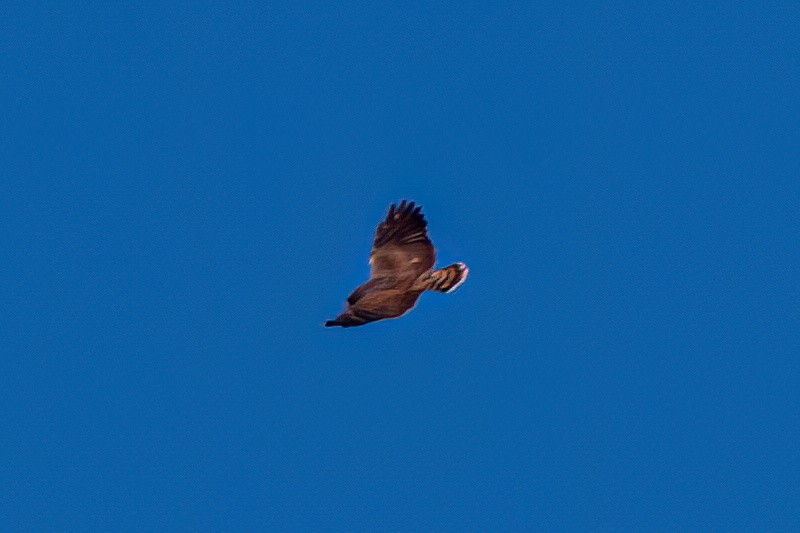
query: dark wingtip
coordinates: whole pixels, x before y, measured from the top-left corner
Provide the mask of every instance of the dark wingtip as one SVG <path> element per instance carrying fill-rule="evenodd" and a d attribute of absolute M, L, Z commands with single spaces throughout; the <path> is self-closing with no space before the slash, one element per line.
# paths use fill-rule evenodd
<path fill-rule="evenodd" d="M 417 205 L 415 201 L 404 199 L 396 203 L 391 203 L 387 215 L 386 220 L 393 220 L 395 216 L 402 218 L 409 216 L 415 216 L 420 214 L 422 207 Z"/>
<path fill-rule="evenodd" d="M 421 210 L 421 206 L 417 206 L 416 201 L 403 199 L 399 203 L 395 204 L 391 204 L 390 209 L 390 215 L 397 214 L 403 216 L 407 216 L 411 214 L 418 210 Z"/>
<path fill-rule="evenodd" d="M 339 325 L 339 323 L 334 320 L 328 320 L 324 323 L 324 327 L 331 327 Z"/>

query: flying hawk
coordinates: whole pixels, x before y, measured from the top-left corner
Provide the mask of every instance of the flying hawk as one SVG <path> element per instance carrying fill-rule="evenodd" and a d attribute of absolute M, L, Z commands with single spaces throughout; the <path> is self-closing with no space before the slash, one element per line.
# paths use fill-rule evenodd
<path fill-rule="evenodd" d="M 433 269 L 435 261 L 435 250 L 427 235 L 427 223 L 421 211 L 421 207 L 404 200 L 398 205 L 392 204 L 385 219 L 378 225 L 370 257 L 371 272 L 369 281 L 356 288 L 347 299 L 346 309 L 337 318 L 325 322 L 326 327 L 336 326 L 347 327 L 358 326 L 382 319 L 399 317 L 414 307 L 417 300 L 423 291 L 430 290 L 449 293 L 453 291 L 466 280 L 469 270 L 463 262 L 458 262 L 441 269 Z"/>

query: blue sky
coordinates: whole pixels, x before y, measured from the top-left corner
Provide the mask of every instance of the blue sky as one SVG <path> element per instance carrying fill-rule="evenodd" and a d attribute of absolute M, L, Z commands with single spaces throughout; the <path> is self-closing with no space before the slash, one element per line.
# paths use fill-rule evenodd
<path fill-rule="evenodd" d="M 0 510 L 3 530 L 260 529 L 307 530 L 786 530 L 800 528 L 799 284 L 800 11 L 796 5 L 565 3 L 419 4 L 331 3 L 267 5 L 256 3 L 44 3 L 0 6 L 2 210 L 2 319 Z M 426 294 L 409 316 L 347 330 L 322 328 L 366 275 L 371 235 L 390 202 L 405 198 L 422 203 L 441 264 L 464 260 L 471 269 L 469 281 L 452 295 Z"/>

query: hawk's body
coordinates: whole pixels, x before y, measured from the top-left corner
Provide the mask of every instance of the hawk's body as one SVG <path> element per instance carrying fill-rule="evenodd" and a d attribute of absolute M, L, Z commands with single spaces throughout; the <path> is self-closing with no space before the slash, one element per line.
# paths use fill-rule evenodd
<path fill-rule="evenodd" d="M 373 321 L 400 316 L 412 308 L 423 291 L 452 292 L 467 278 L 468 270 L 464 263 L 456 263 L 443 269 L 432 270 L 435 262 L 435 250 L 427 235 L 427 224 L 420 210 L 413 202 L 402 201 L 397 207 L 392 204 L 385 220 L 380 223 L 376 232 L 370 257 L 371 272 L 370 280 L 355 289 L 347 299 L 346 309 L 334 320 L 327 321 L 324 325 L 348 327 L 362 325 Z"/>

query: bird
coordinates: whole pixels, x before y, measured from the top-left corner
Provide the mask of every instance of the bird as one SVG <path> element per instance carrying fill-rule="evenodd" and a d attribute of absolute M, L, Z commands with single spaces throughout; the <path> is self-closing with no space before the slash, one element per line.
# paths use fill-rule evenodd
<path fill-rule="evenodd" d="M 465 263 L 457 262 L 440 269 L 434 269 L 436 254 L 427 232 L 427 222 L 420 207 L 412 201 L 402 200 L 397 204 L 391 203 L 385 219 L 380 222 L 376 230 L 370 255 L 370 279 L 356 288 L 347 298 L 345 309 L 335 319 L 324 322 L 325 327 L 339 326 L 345 328 L 364 325 L 379 320 L 399 317 L 413 308 L 421 294 L 426 291 L 451 293 L 464 283 L 470 271 Z"/>

